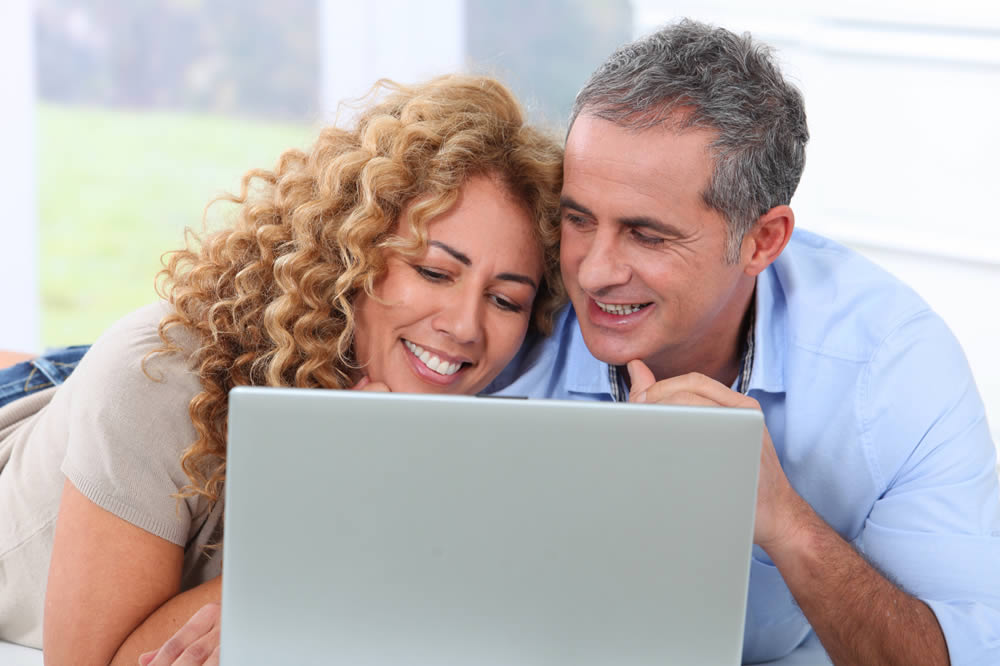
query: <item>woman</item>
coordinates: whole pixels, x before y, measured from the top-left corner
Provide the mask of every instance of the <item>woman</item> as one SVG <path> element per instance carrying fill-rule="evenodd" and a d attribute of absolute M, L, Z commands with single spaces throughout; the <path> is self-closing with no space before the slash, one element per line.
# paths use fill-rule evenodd
<path fill-rule="evenodd" d="M 66 383 L 18 400 L 0 409 L 0 459 L 10 458 L 0 475 L 0 582 L 0 638 L 44 648 L 47 663 L 135 663 L 140 653 L 160 646 L 199 606 L 219 600 L 227 393 L 235 385 L 358 388 L 419 392 L 475 393 L 483 389 L 514 355 L 531 324 L 546 332 L 562 296 L 556 263 L 561 153 L 556 143 L 526 125 L 509 91 L 488 78 L 446 77 L 412 89 L 383 83 L 384 97 L 361 115 L 354 130 L 325 129 L 310 152 L 286 151 L 273 171 L 253 170 L 244 176 L 240 193 L 220 198 L 235 205 L 234 226 L 207 236 L 199 247 L 174 252 L 165 269 L 164 302 L 145 307 L 118 322 L 90 348 Z M 44 588 L 44 642 L 40 628 Z"/>

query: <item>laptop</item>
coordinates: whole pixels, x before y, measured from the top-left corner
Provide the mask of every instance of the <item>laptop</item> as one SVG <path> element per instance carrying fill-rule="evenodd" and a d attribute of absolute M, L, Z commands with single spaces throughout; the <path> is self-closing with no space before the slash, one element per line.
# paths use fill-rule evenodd
<path fill-rule="evenodd" d="M 761 413 L 749 410 L 294 389 L 238 388 L 230 393 L 220 656 L 224 666 L 264 664 L 435 665 L 462 666 L 740 664 L 762 428 Z"/>

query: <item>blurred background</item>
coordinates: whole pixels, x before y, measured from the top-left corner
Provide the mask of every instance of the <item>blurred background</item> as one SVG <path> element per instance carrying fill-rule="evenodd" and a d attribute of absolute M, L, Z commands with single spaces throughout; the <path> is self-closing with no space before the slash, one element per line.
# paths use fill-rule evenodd
<path fill-rule="evenodd" d="M 7 212 L 2 218 L 4 250 L 0 266 L 0 348 L 35 352 L 53 346 L 91 342 L 118 317 L 156 298 L 153 284 L 162 253 L 182 246 L 184 227 L 201 228 L 204 205 L 215 195 L 238 187 L 240 176 L 251 167 L 271 167 L 284 149 L 308 147 L 320 124 L 336 121 L 339 101 L 360 98 L 380 76 L 408 83 L 456 70 L 494 74 L 518 92 L 532 119 L 562 136 L 575 93 L 593 69 L 617 46 L 683 15 L 751 33 L 774 46 L 786 72 L 804 91 L 812 134 L 805 177 L 793 202 L 799 224 L 856 248 L 908 282 L 948 321 L 966 350 L 987 405 L 995 441 L 1000 441 L 1000 221 L 995 196 L 1000 146 L 1000 4 L 966 0 L 844 0 L 828 3 L 781 0 L 656 1 L 646 0 L 373 0 L 362 2 L 323 0 L 14 0 L 0 6 L 0 78 L 7 98 L 0 113 L 0 181 Z"/>

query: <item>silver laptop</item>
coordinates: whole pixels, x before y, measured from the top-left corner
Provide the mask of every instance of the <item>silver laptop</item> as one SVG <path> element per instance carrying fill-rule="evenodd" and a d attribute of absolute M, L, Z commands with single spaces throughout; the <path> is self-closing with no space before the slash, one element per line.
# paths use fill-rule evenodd
<path fill-rule="evenodd" d="M 566 665 L 740 664 L 762 428 L 761 414 L 748 410 L 621 405 L 602 403 L 365 393 L 348 391 L 237 388 L 230 394 L 221 647 L 223 665 L 283 664 L 414 665 Z"/>

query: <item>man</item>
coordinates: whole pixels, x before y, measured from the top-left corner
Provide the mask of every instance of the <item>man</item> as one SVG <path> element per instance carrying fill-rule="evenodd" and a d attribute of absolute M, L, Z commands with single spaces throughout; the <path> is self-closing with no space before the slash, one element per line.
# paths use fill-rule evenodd
<path fill-rule="evenodd" d="M 766 47 L 723 30 L 686 20 L 618 50 L 593 76 L 577 97 L 566 145 L 561 260 L 572 307 L 562 312 L 554 336 L 529 344 L 489 391 L 541 397 L 760 408 L 765 421 L 744 646 L 745 661 L 773 660 L 790 652 L 814 630 L 836 664 L 1000 664 L 1000 507 L 995 456 L 982 405 L 962 351 L 942 321 L 913 292 L 859 256 L 820 237 L 797 230 L 789 203 L 802 173 L 808 132 L 801 93 L 785 82 Z"/>

